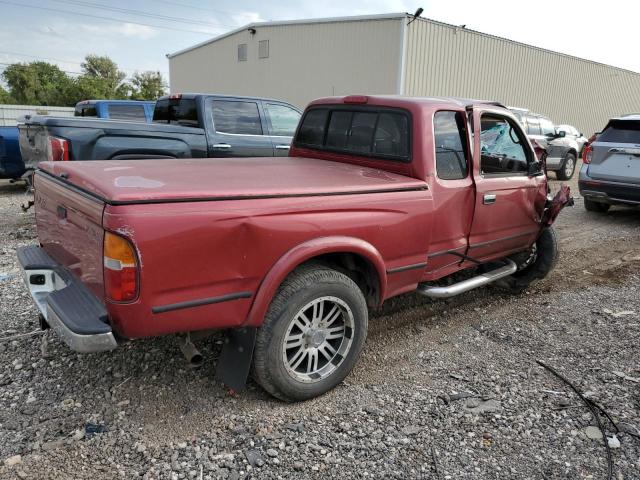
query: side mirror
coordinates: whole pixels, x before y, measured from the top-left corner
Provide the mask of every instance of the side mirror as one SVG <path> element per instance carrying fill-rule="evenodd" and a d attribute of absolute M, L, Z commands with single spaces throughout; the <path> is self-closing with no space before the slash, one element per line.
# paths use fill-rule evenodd
<path fill-rule="evenodd" d="M 536 176 L 542 174 L 542 162 L 538 161 L 533 161 L 528 164 L 528 175 L 531 176 Z"/>
<path fill-rule="evenodd" d="M 564 131 L 558 131 L 557 133 L 557 137 L 560 138 L 564 138 L 566 136 L 566 132 Z"/>

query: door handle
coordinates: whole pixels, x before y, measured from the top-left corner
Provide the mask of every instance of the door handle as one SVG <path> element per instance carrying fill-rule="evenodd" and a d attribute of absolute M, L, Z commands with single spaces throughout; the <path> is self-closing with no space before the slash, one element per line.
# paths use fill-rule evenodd
<path fill-rule="evenodd" d="M 231 149 L 231 145 L 222 143 L 217 143 L 219 144 L 214 144 L 213 147 L 215 149 Z"/>
<path fill-rule="evenodd" d="M 494 194 L 485 194 L 483 197 L 483 204 L 487 205 L 490 204 L 494 204 L 496 201 L 496 195 Z"/>
<path fill-rule="evenodd" d="M 290 146 L 288 145 L 276 145 L 276 147 L 274 147 L 278 150 L 289 150 L 290 148 Z"/>

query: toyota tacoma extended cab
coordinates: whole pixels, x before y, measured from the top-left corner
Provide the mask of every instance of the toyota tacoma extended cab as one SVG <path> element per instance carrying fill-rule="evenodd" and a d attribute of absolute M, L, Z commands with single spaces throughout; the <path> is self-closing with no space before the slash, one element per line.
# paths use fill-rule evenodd
<path fill-rule="evenodd" d="M 286 156 L 300 116 L 299 109 L 281 101 L 247 97 L 238 97 L 202 94 L 174 94 L 159 98 L 154 107 L 152 124 L 137 121 L 109 120 L 94 118 L 71 118 L 32 116 L 19 125 L 20 148 L 27 170 L 34 170 L 41 161 L 156 159 L 219 157 L 254 157 Z"/>
<path fill-rule="evenodd" d="M 342 381 L 354 366 L 367 335 L 368 310 L 399 294 L 415 291 L 435 299 L 450 297 L 493 282 L 516 292 L 550 273 L 557 256 L 556 234 L 550 225 L 569 198 L 566 186 L 552 200 L 546 178 L 523 129 L 510 111 L 497 104 L 477 101 L 374 96 L 351 96 L 319 99 L 307 106 L 288 157 L 204 160 L 44 162 L 34 176 L 38 244 L 17 251 L 29 290 L 42 314 L 43 327 L 50 326 L 74 351 L 97 352 L 116 348 L 123 341 L 168 334 L 226 329 L 229 333 L 215 375 L 233 389 L 242 387 L 251 368 L 258 383 L 274 396 L 291 402 L 321 395 Z"/>

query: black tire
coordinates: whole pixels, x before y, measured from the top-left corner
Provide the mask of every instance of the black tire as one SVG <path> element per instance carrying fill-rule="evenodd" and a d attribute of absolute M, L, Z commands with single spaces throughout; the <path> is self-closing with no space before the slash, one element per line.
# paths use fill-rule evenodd
<path fill-rule="evenodd" d="M 587 211 L 601 213 L 605 213 L 609 210 L 610 206 L 609 204 L 594 201 L 584 197 L 584 206 Z"/>
<path fill-rule="evenodd" d="M 344 380 L 354 366 L 365 343 L 368 323 L 368 312 L 366 302 L 362 292 L 353 280 L 344 274 L 321 265 L 308 265 L 299 268 L 290 274 L 280 287 L 273 299 L 260 329 L 258 330 L 254 352 L 253 375 L 256 381 L 268 392 L 279 399 L 290 402 L 306 400 L 320 395 L 330 390 Z M 354 328 L 345 328 L 344 338 L 339 342 L 348 342 L 349 347 L 344 356 L 338 354 L 330 361 L 321 357 L 322 361 L 326 361 L 325 367 L 335 369 L 322 378 L 304 381 L 294 378 L 295 372 L 291 373 L 291 363 L 287 365 L 284 356 L 288 350 L 285 347 L 285 341 L 299 314 L 310 302 L 319 301 L 325 297 L 337 298 L 347 306 L 352 315 L 348 317 Z M 347 315 L 344 310 L 339 315 Z"/>
<path fill-rule="evenodd" d="M 560 169 L 556 171 L 557 179 L 560 180 L 570 180 L 573 176 L 575 171 L 576 165 L 576 156 L 573 152 L 568 152 L 565 157 Z"/>
<path fill-rule="evenodd" d="M 554 268 L 558 260 L 559 252 L 557 242 L 557 235 L 553 227 L 548 227 L 542 231 L 535 244 L 535 255 L 529 264 L 517 271 L 511 276 L 498 280 L 495 285 L 505 290 L 515 293 L 520 293 L 536 280 L 545 278 Z M 527 254 L 519 257 L 514 257 L 513 260 L 520 264 L 525 263 L 531 255 Z"/>

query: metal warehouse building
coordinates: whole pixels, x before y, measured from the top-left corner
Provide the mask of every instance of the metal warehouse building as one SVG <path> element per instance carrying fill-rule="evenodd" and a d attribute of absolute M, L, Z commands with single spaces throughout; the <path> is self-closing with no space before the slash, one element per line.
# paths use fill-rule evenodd
<path fill-rule="evenodd" d="M 171 92 L 199 92 L 261 96 L 281 99 L 302 107 L 312 99 L 324 96 L 352 94 L 399 94 L 417 96 L 455 96 L 497 100 L 507 105 L 521 107 L 545 114 L 557 123 L 573 124 L 587 135 L 600 130 L 611 116 L 640 111 L 640 74 L 428 19 L 419 18 L 409 24 L 414 16 L 400 13 L 381 15 L 275 22 L 253 23 L 210 40 L 169 55 Z"/>

